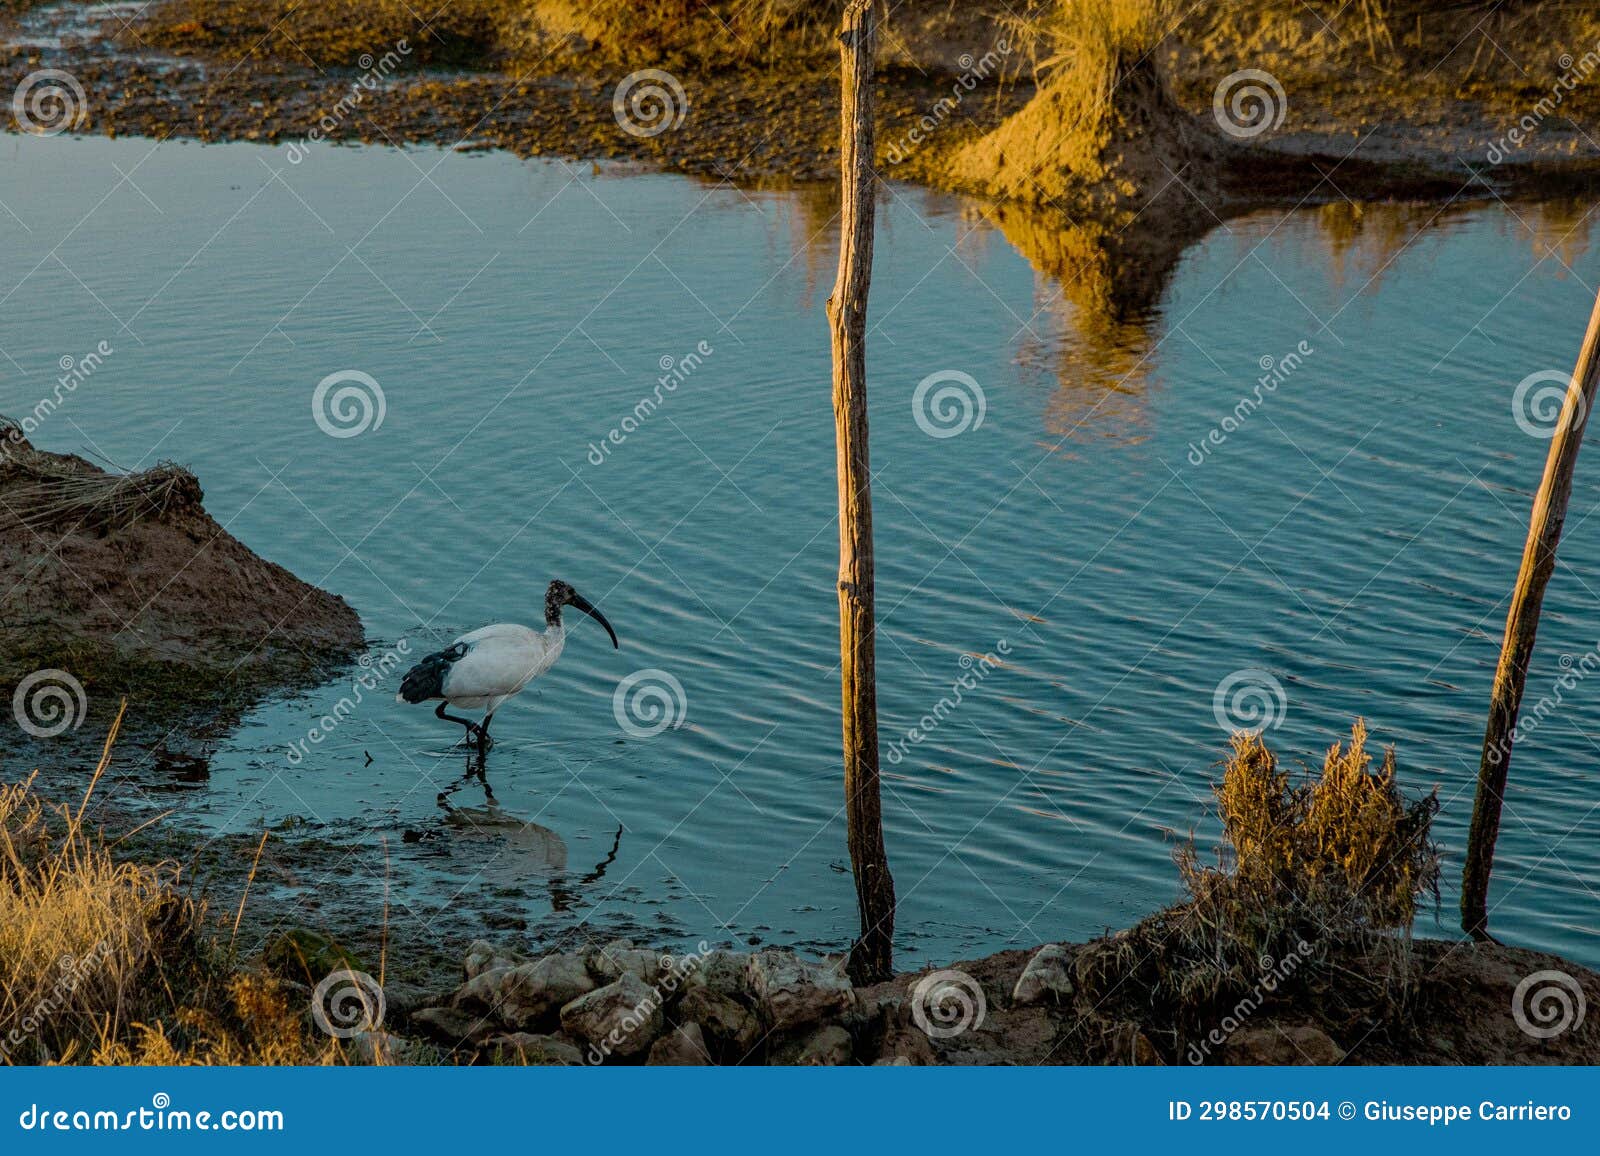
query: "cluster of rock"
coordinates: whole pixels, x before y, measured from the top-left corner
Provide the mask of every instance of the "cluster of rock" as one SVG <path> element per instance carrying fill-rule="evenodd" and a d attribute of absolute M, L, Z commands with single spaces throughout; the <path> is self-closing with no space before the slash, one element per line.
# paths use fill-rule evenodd
<path fill-rule="evenodd" d="M 963 1043 L 936 1028 L 930 1035 L 927 1007 L 920 1008 L 916 976 L 862 990 L 852 985 L 838 960 L 810 961 L 790 951 L 772 949 L 749 953 L 703 947 L 697 952 L 674 954 L 640 949 L 627 939 L 597 947 L 531 959 L 481 940 L 471 944 L 464 963 L 464 982 L 448 997 L 408 1012 L 409 1028 L 451 1052 L 500 1063 L 685 1065 L 763 1063 L 787 1065 L 930 1064 L 956 1057 Z M 1009 1006 L 1058 1005 L 1072 993 L 1069 954 L 1054 944 L 1037 952 L 1008 992 L 993 997 Z"/>
<path fill-rule="evenodd" d="M 471 945 L 464 965 L 465 981 L 444 1003 L 410 1013 L 412 1028 L 457 1051 L 467 1046 L 492 1059 L 508 1062 L 571 1064 L 633 1063 L 668 1064 L 744 1063 L 841 1064 L 856 1060 L 855 1027 L 862 1018 L 857 994 L 837 963 L 805 961 L 792 952 L 771 950 L 751 954 L 709 949 L 679 955 L 639 949 L 629 940 L 620 940 L 581 952 L 551 954 L 530 960 L 480 940 Z"/>

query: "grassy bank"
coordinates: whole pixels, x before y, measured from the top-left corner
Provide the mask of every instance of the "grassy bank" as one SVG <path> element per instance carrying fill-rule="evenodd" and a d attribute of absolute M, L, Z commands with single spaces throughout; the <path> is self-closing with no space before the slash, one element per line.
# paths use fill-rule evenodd
<path fill-rule="evenodd" d="M 85 820 L 85 812 L 106 770 L 121 719 L 119 715 L 83 798 L 74 805 L 47 804 L 35 791 L 33 778 L 0 787 L 0 1058 L 9 1063 L 150 1064 L 227 1063 L 301 1064 L 336 1061 L 340 1054 L 330 1040 L 314 1038 L 302 1024 L 298 998 L 276 978 L 240 970 L 227 942 L 210 923 L 205 908 L 188 895 L 177 864 L 127 862 Z"/>

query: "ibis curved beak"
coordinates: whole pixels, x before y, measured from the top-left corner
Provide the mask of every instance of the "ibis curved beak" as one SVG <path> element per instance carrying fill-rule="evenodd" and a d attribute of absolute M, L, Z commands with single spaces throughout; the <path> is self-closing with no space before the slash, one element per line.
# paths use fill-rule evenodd
<path fill-rule="evenodd" d="M 614 630 L 600 610 L 574 591 L 568 600 L 571 605 L 593 618 L 603 626 L 610 636 L 615 650 L 621 648 Z"/>

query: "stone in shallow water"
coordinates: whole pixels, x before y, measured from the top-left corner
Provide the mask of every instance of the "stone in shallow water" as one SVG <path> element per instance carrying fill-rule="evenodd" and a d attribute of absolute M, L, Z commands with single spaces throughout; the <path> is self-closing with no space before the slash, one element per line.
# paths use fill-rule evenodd
<path fill-rule="evenodd" d="M 469 945 L 464 964 L 464 978 L 469 980 L 487 971 L 513 967 L 523 962 L 521 957 L 510 951 L 483 940 L 476 940 Z"/>

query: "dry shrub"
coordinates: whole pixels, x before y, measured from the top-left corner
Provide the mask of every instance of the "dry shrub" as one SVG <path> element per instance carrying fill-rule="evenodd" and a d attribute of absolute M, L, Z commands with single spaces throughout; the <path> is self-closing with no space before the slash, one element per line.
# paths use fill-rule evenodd
<path fill-rule="evenodd" d="M 1319 775 L 1297 783 L 1257 734 L 1238 734 L 1216 795 L 1226 843 L 1215 866 L 1203 866 L 1191 840 L 1175 856 L 1190 899 L 1089 947 L 1078 957 L 1078 975 L 1090 992 L 1112 992 L 1126 985 L 1180 1033 L 1206 1030 L 1230 1009 L 1278 1001 L 1337 1028 L 1349 1022 L 1398 1022 L 1414 994 L 1408 937 L 1419 899 L 1436 892 L 1440 860 L 1428 833 L 1438 806 L 1435 794 L 1407 801 L 1397 783 L 1393 750 L 1374 768 L 1364 723 L 1356 721 L 1349 743 L 1330 746 Z"/>
<path fill-rule="evenodd" d="M 1256 897 L 1262 904 L 1307 904 L 1328 914 L 1330 925 L 1356 925 L 1375 929 L 1410 928 L 1419 895 L 1437 893 L 1438 857 L 1427 836 L 1438 805 L 1435 794 L 1407 803 L 1397 784 L 1394 750 L 1388 749 L 1376 771 L 1365 748 L 1367 733 L 1363 721 L 1356 720 L 1348 747 L 1335 742 L 1327 751 L 1319 778 L 1294 784 L 1258 734 L 1238 733 L 1217 795 L 1224 832 L 1233 853 L 1231 864 L 1217 869 L 1202 869 L 1190 857 L 1185 860 L 1185 881 L 1196 896 L 1219 887 Z"/>

